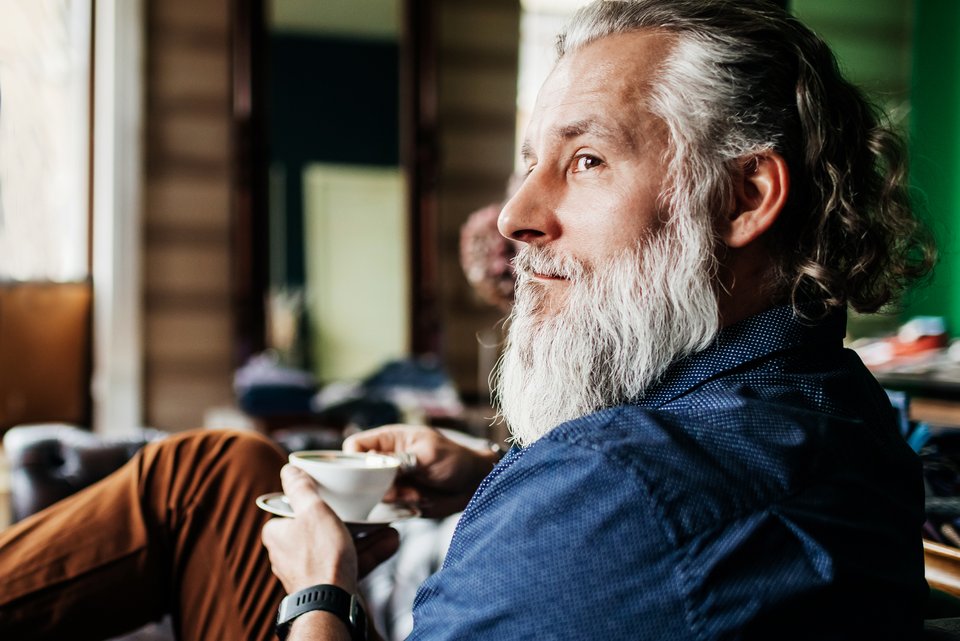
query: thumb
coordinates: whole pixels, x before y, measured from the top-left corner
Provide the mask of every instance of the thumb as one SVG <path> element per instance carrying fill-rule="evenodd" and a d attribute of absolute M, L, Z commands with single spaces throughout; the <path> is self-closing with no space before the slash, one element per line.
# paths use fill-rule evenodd
<path fill-rule="evenodd" d="M 291 464 L 285 464 L 280 473 L 283 491 L 289 502 L 295 514 L 303 514 L 316 510 L 333 515 L 332 509 L 321 499 L 317 482 L 304 471 Z"/>

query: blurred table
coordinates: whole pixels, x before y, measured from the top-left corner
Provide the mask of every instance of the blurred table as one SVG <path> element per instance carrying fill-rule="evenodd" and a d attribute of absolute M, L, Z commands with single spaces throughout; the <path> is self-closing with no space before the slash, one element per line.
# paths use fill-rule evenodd
<path fill-rule="evenodd" d="M 951 357 L 947 349 L 938 349 L 902 358 L 880 365 L 871 365 L 870 370 L 885 389 L 903 391 L 910 396 L 910 418 L 938 425 L 960 426 L 960 364 Z"/>

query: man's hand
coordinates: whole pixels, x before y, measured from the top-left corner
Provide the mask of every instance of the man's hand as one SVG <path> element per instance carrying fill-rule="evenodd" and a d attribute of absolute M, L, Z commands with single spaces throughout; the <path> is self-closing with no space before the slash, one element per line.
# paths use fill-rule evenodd
<path fill-rule="evenodd" d="M 267 522 L 262 529 L 262 540 L 267 549 L 273 571 L 288 594 L 317 584 L 334 584 L 356 595 L 358 579 L 394 553 L 399 545 L 399 538 L 395 529 L 385 528 L 372 533 L 355 543 L 345 525 L 320 497 L 315 481 L 300 469 L 287 464 L 281 471 L 283 489 L 295 514 L 295 518 L 275 518 Z"/>
<path fill-rule="evenodd" d="M 390 425 L 357 433 L 344 441 L 343 450 L 352 452 L 375 451 L 387 453 L 406 452 L 416 456 L 416 468 L 399 476 L 394 486 L 383 499 L 388 502 L 404 502 L 416 504 L 426 517 L 444 517 L 464 509 L 480 483 L 496 464 L 497 458 L 493 452 L 476 450 L 460 444 L 429 427 L 401 425 Z"/>

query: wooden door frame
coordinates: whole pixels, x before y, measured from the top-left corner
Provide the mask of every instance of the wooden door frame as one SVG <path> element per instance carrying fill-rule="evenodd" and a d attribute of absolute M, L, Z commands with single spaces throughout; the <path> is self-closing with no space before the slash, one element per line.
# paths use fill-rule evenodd
<path fill-rule="evenodd" d="M 231 0 L 231 135 L 232 155 L 231 178 L 231 292 L 233 324 L 234 366 L 239 366 L 267 346 L 265 299 L 268 287 L 268 157 L 265 92 L 268 49 L 265 0 Z M 411 286 L 408 296 L 411 322 L 408 342 L 412 355 L 438 354 L 440 332 L 438 254 L 436 230 L 438 169 L 437 84 L 436 74 L 437 0 L 403 0 L 400 51 L 400 161 L 406 176 Z"/>

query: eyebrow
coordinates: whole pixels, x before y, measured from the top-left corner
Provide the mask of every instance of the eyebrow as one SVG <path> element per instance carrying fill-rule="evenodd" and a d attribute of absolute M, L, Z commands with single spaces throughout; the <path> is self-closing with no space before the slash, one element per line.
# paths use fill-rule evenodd
<path fill-rule="evenodd" d="M 586 118 L 557 128 L 553 133 L 554 137 L 567 140 L 579 137 L 588 134 L 611 140 L 618 143 L 624 142 L 626 132 L 622 131 L 618 128 L 612 128 L 602 123 L 597 118 Z"/>
<path fill-rule="evenodd" d="M 635 140 L 629 131 L 622 127 L 611 127 L 603 123 L 598 118 L 589 117 L 554 128 L 549 134 L 552 139 L 566 141 L 585 135 L 593 135 L 618 145 L 622 145 L 631 149 L 635 148 Z M 529 141 L 524 141 L 519 152 L 524 160 L 529 160 L 535 157 L 533 148 Z"/>

